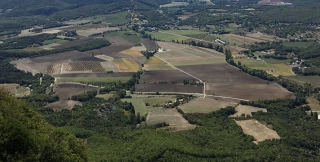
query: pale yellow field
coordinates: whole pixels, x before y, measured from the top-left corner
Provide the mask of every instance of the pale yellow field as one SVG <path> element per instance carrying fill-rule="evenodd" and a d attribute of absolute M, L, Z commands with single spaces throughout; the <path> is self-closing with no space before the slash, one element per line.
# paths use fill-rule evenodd
<path fill-rule="evenodd" d="M 281 75 L 284 76 L 293 76 L 295 75 L 292 70 L 290 66 L 285 64 L 269 64 L 269 66 L 270 66 L 272 70 L 268 71 L 266 71 L 272 75 L 277 76 Z"/>
<path fill-rule="evenodd" d="M 127 50 L 122 51 L 119 53 L 128 55 L 136 57 L 144 56 L 139 52 L 135 50 L 129 49 Z"/>
<path fill-rule="evenodd" d="M 116 59 L 113 61 L 114 63 L 120 71 L 125 72 L 136 72 L 138 71 L 140 67 L 135 61 L 130 58 L 122 58 L 120 59 Z"/>
<path fill-rule="evenodd" d="M 248 135 L 253 136 L 255 139 L 255 143 L 261 142 L 268 139 L 280 139 L 280 137 L 277 133 L 277 132 L 265 125 L 256 120 L 241 120 L 235 122 L 242 128 L 244 133 Z"/>
<path fill-rule="evenodd" d="M 308 97 L 306 98 L 309 106 L 311 107 L 312 111 L 320 111 L 320 103 L 317 99 L 310 97 Z"/>

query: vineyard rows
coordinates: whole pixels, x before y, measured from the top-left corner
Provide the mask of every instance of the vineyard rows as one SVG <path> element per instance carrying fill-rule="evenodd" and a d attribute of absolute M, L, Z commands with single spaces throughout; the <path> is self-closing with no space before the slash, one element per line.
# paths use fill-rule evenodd
<path fill-rule="evenodd" d="M 79 72 L 83 72 L 88 73 L 92 72 L 93 73 L 102 73 L 107 71 L 102 67 L 100 62 L 86 61 L 80 61 L 82 62 L 77 62 L 58 64 L 52 65 L 48 67 L 47 72 L 49 74 L 57 74 L 66 73 L 70 73 L 75 72 L 73 73 Z"/>

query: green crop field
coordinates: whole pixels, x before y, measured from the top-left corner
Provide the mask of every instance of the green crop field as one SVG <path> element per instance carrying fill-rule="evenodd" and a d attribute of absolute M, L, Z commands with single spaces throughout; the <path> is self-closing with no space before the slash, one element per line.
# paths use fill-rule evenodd
<path fill-rule="evenodd" d="M 132 95 L 132 98 L 122 99 L 122 101 L 132 102 L 131 103 L 133 104 L 136 113 L 140 113 L 143 116 L 152 111 L 163 107 L 167 102 L 167 101 L 171 100 L 171 101 L 175 100 L 175 96 L 159 96 L 141 95 L 134 95 L 136 94 Z M 149 106 L 146 106 L 146 104 L 149 104 Z"/>
<path fill-rule="evenodd" d="M 106 37 L 110 37 L 119 36 L 131 43 L 134 44 L 140 44 L 140 43 L 142 40 L 141 36 L 139 34 L 137 35 L 127 35 L 134 32 L 126 31 L 116 31 L 118 32 L 113 32 L 105 34 Z"/>
<path fill-rule="evenodd" d="M 267 63 L 264 61 L 263 60 L 259 61 L 252 59 L 235 59 L 235 62 L 238 63 L 238 61 L 241 62 L 242 65 L 246 65 L 246 66 L 251 68 L 264 70 L 268 70 L 270 69 Z"/>
<path fill-rule="evenodd" d="M 264 58 L 263 60 L 269 64 L 285 64 L 290 63 L 290 60 L 280 60 L 269 58 Z"/>
<path fill-rule="evenodd" d="M 57 82 L 75 82 L 88 83 L 92 82 L 90 83 L 99 82 L 115 82 L 119 81 L 124 82 L 129 80 L 131 78 L 129 77 L 60 77 L 56 78 L 57 80 Z"/>
<path fill-rule="evenodd" d="M 176 35 L 168 33 L 156 32 L 146 32 L 146 33 L 151 35 L 153 39 L 154 37 L 155 39 L 164 41 L 171 42 L 172 40 L 176 40 L 174 41 L 178 40 L 179 42 L 184 41 L 186 41 L 190 39 L 187 37 Z"/>
<path fill-rule="evenodd" d="M 54 43 L 59 43 L 66 42 L 69 40 L 57 39 L 49 39 L 51 40 L 47 40 L 43 42 L 43 45 L 46 45 Z"/>
<path fill-rule="evenodd" d="M 273 75 L 276 76 L 282 75 L 283 76 L 293 76 L 294 74 L 292 71 L 291 67 L 287 64 L 286 65 L 287 60 L 282 60 L 268 59 L 264 59 L 260 61 L 259 61 L 252 59 L 235 59 L 236 63 L 239 61 L 240 61 L 242 65 L 245 65 L 250 68 L 255 69 L 263 70 L 268 72 L 268 73 Z"/>
<path fill-rule="evenodd" d="M 206 41 L 210 41 L 213 42 L 217 39 L 219 39 L 226 42 L 230 45 L 235 46 L 233 45 L 241 47 L 245 45 L 245 43 L 239 39 L 232 38 L 226 35 L 212 34 L 211 34 L 205 38 Z"/>
<path fill-rule="evenodd" d="M 290 76 L 286 77 L 286 78 L 297 82 L 302 84 L 304 83 L 308 83 L 314 86 L 320 87 L 320 76 Z"/>

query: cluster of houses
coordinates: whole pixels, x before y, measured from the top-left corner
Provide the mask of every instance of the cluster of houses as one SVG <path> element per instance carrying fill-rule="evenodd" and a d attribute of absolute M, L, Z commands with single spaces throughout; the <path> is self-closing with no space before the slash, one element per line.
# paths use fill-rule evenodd
<path fill-rule="evenodd" d="M 301 67 L 303 66 L 304 62 L 303 60 L 300 60 L 296 58 L 295 61 L 294 61 L 290 64 L 294 67 L 302 68 Z"/>

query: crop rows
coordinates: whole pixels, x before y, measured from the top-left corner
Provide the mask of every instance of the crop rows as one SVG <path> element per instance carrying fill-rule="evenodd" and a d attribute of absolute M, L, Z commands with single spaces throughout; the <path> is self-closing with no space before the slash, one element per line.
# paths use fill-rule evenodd
<path fill-rule="evenodd" d="M 61 68 L 62 64 L 56 64 L 48 66 L 47 70 L 47 74 L 60 74 L 61 72 Z"/>
<path fill-rule="evenodd" d="M 12 86 L 8 87 L 0 88 L 1 89 L 3 89 L 5 91 L 15 95 L 17 92 L 16 86 Z"/>
<path fill-rule="evenodd" d="M 70 72 L 83 71 L 87 72 L 89 71 L 95 73 L 99 73 L 106 72 L 104 68 L 102 67 L 100 62 L 85 61 L 83 62 L 77 62 L 67 63 L 62 65 L 62 71 L 65 72 Z"/>

